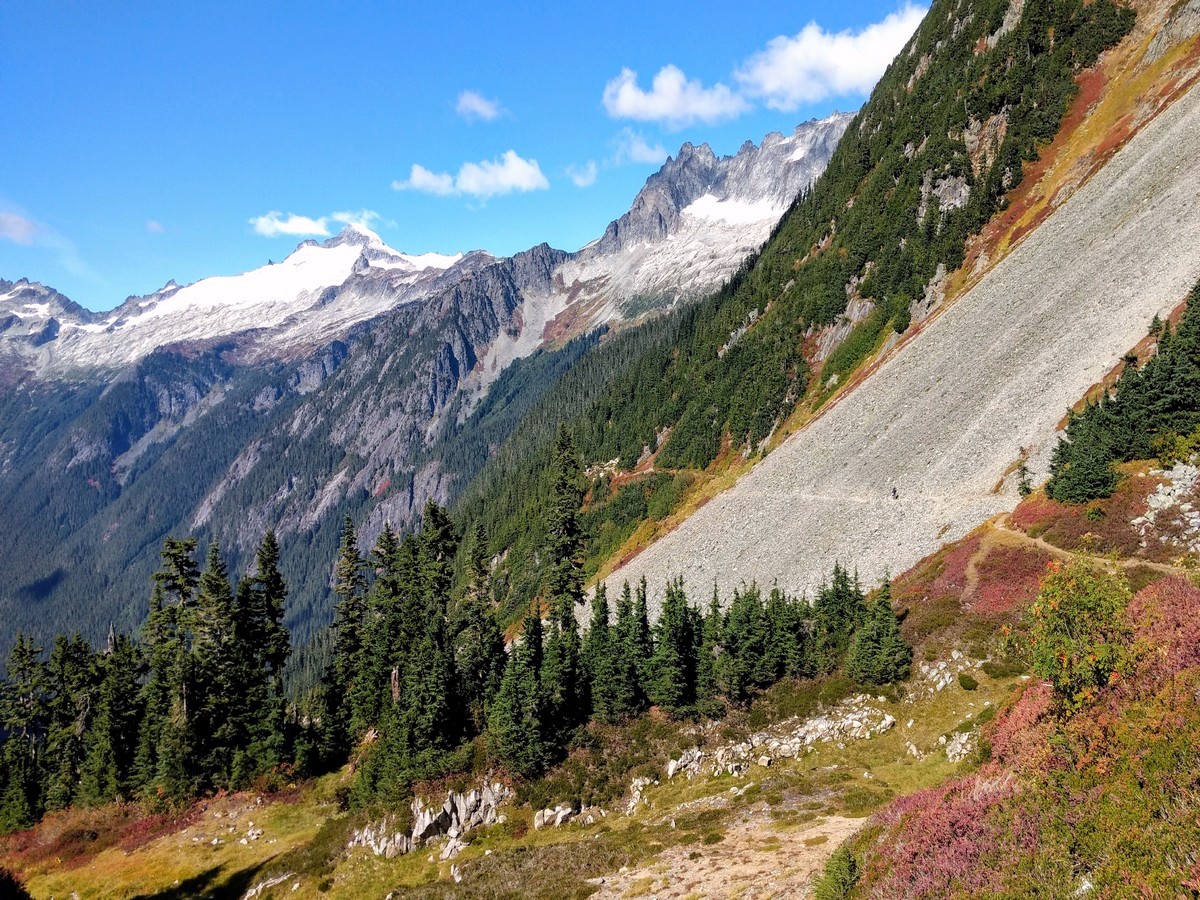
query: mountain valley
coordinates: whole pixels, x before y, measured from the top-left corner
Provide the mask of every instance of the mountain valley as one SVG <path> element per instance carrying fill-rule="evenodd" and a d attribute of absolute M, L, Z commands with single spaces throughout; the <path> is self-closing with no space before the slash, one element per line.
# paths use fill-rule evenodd
<path fill-rule="evenodd" d="M 1200 67 L 1200 0 L 935 0 L 858 112 L 811 121 L 725 157 L 686 142 L 596 240 L 572 253 L 541 244 L 516 254 L 403 255 L 362 224 L 248 273 L 164 289 L 94 314 L 40 283 L 0 281 L 0 507 L 18 527 L 0 547 L 8 677 L 0 696 L 0 890 L 31 897 L 604 897 L 865 897 L 1200 897 Z"/>

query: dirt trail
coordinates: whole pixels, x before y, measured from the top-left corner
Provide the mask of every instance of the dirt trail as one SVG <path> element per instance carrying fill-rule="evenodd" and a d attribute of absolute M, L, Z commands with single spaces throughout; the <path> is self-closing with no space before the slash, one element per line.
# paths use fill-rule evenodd
<path fill-rule="evenodd" d="M 1200 89 L 1193 88 L 1158 116 L 974 287 L 933 321 L 838 404 L 780 445 L 744 478 L 606 578 L 610 591 L 645 575 L 656 600 L 670 577 L 681 576 L 692 591 L 707 595 L 715 581 L 725 595 L 745 580 L 811 593 L 839 559 L 857 568 L 866 583 L 902 570 L 998 514 L 1011 511 L 1019 500 L 1011 475 L 998 494 L 992 489 L 1026 448 L 1035 477 L 1045 473 L 1062 414 L 1144 336 L 1150 319 L 1175 307 L 1200 275 Z"/>
<path fill-rule="evenodd" d="M 989 531 L 979 551 L 968 565 L 967 579 L 970 586 L 973 564 L 977 558 L 981 558 L 987 544 L 987 538 L 998 531 L 1012 538 L 1008 543 L 1017 543 L 1033 546 L 1062 560 L 1069 560 L 1076 557 L 1081 557 L 1109 570 L 1120 569 L 1147 568 L 1170 575 L 1189 576 L 1189 570 L 1173 565 L 1145 560 L 1136 557 L 1116 559 L 1108 556 L 1096 555 L 1078 551 L 1069 551 L 1051 544 L 1040 537 L 1034 537 L 1012 527 L 1007 514 L 1003 514 L 993 518 L 988 524 L 996 531 Z"/>
<path fill-rule="evenodd" d="M 807 898 L 832 852 L 860 828 L 868 820 L 832 816 L 819 819 L 800 828 L 779 829 L 765 816 L 749 818 L 730 827 L 718 844 L 672 847 L 645 865 L 627 872 L 607 877 L 593 896 L 599 900 L 616 900 L 630 895 L 657 899 L 693 897 L 718 898 Z"/>

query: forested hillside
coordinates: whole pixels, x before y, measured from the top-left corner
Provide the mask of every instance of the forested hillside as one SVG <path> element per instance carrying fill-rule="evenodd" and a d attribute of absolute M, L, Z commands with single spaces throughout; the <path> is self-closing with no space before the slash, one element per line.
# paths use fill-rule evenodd
<path fill-rule="evenodd" d="M 514 586 L 507 600 L 514 610 L 537 590 L 535 551 L 541 538 L 539 498 L 544 493 L 547 438 L 558 422 L 568 422 L 588 467 L 616 460 L 621 478 L 595 477 L 589 497 L 587 519 L 593 570 L 648 516 L 660 517 L 677 505 L 696 474 L 725 454 L 751 455 L 799 407 L 817 407 L 869 353 L 931 308 L 937 280 L 962 264 L 965 241 L 1004 205 L 1004 196 L 1021 183 L 1023 168 L 1055 133 L 1077 88 L 1075 77 L 1131 28 L 1134 12 L 1110 2 L 937 2 L 910 43 L 892 64 L 843 138 L 824 175 L 793 205 L 764 248 L 715 296 L 621 340 L 645 347 L 614 373 L 603 346 L 553 389 L 454 507 L 464 516 L 483 522 Z M 823 360 L 816 359 L 819 341 L 851 305 L 858 324 Z M 655 475 L 627 477 L 651 453 Z"/>

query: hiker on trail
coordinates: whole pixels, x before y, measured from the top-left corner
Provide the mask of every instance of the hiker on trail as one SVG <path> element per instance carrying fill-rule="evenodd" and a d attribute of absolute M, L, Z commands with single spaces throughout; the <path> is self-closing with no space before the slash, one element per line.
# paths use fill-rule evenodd
<path fill-rule="evenodd" d="M 892 499 L 897 500 L 898 498 L 898 493 L 897 489 L 894 485 L 891 489 L 891 493 Z"/>

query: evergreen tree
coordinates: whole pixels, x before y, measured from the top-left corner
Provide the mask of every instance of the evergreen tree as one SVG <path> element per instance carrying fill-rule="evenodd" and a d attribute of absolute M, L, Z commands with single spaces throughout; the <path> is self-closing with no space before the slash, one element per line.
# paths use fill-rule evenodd
<path fill-rule="evenodd" d="M 47 778 L 45 789 L 45 806 L 48 811 L 62 809 L 69 805 L 75 792 L 84 756 L 84 736 L 91 721 L 96 683 L 91 647 L 79 634 L 69 639 L 60 633 L 56 638 L 46 670 L 49 698 L 47 702 L 48 719 L 44 762 Z"/>
<path fill-rule="evenodd" d="M 280 547 L 273 531 L 267 531 L 257 551 L 254 575 L 239 582 L 235 627 L 237 654 L 245 667 L 242 701 L 247 743 L 243 759 L 233 780 L 235 788 L 244 786 L 249 777 L 263 772 L 285 761 L 287 730 L 286 700 L 283 682 L 283 671 L 290 654 L 290 634 L 283 622 L 288 590 L 279 568 Z"/>
<path fill-rule="evenodd" d="M 551 496 L 547 516 L 548 543 L 547 552 L 546 595 L 552 611 L 561 622 L 567 614 L 574 615 L 574 605 L 582 600 L 583 571 L 582 564 L 583 536 L 578 523 L 578 513 L 583 496 L 580 480 L 580 467 L 572 438 L 563 425 L 556 434 L 553 449 Z"/>
<path fill-rule="evenodd" d="M 617 608 L 616 631 L 613 642 L 613 702 L 612 711 L 614 719 L 636 715 L 646 708 L 647 702 L 643 688 L 642 673 L 648 662 L 649 631 L 645 616 L 644 599 L 640 605 L 641 613 L 635 604 L 630 586 L 626 581 Z"/>
<path fill-rule="evenodd" d="M 668 710 L 678 711 L 695 703 L 698 638 L 681 579 L 668 584 L 661 613 L 655 629 L 654 649 L 647 668 L 646 692 L 651 702 Z"/>
<path fill-rule="evenodd" d="M 475 731 L 480 733 L 486 726 L 488 707 L 498 688 L 506 663 L 503 634 L 491 607 L 490 569 L 487 551 L 487 540 L 481 526 L 476 526 L 472 536 L 469 560 L 469 582 L 467 590 L 456 607 L 453 622 L 455 663 L 468 716 Z"/>
<path fill-rule="evenodd" d="M 190 647 L 195 624 L 195 595 L 199 580 L 199 571 L 194 558 L 197 540 L 167 537 L 161 552 L 162 568 L 155 574 L 149 614 L 143 628 L 143 639 L 151 672 L 142 690 L 145 713 L 141 723 L 135 770 L 138 787 L 149 796 L 178 797 L 192 790 L 187 767 L 190 751 L 188 692 L 192 677 Z"/>
<path fill-rule="evenodd" d="M 42 648 L 35 646 L 29 637 L 19 632 L 7 664 L 7 680 L 0 693 L 0 723 L 7 734 L 2 756 L 3 792 L 0 796 L 0 832 L 8 832 L 32 826 L 42 814 L 42 801 L 40 785 L 41 745 L 47 716 L 46 695 L 47 678 L 44 664 L 40 660 Z"/>
<path fill-rule="evenodd" d="M 582 497 L 579 465 L 571 438 L 566 429 L 559 429 L 554 445 L 550 504 L 547 513 L 548 538 L 546 550 L 546 595 L 550 613 L 550 626 L 545 645 L 545 657 L 541 674 L 542 695 L 545 703 L 546 733 L 563 743 L 576 726 L 586 720 L 589 714 L 587 692 L 581 657 L 581 645 L 575 613 L 576 604 L 582 599 L 582 537 L 577 516 Z"/>
<path fill-rule="evenodd" d="M 898 621 L 890 602 L 890 584 L 885 580 L 882 585 L 879 594 L 870 608 L 867 619 L 854 636 L 847 654 L 846 665 L 847 675 L 860 682 L 879 685 L 901 681 L 907 678 L 911 669 L 912 649 L 904 640 L 899 630 Z"/>
<path fill-rule="evenodd" d="M 357 739 L 359 734 L 351 732 L 351 709 L 348 701 L 359 673 L 362 661 L 363 635 L 366 607 L 365 600 L 366 588 L 365 563 L 358 549 L 357 535 L 352 521 L 348 515 L 343 520 L 338 556 L 334 572 L 333 591 L 339 599 L 335 605 L 334 646 L 325 699 L 328 736 L 326 740 L 332 745 L 343 746 L 350 737 Z"/>
<path fill-rule="evenodd" d="M 251 666 L 242 655 L 235 628 L 234 599 L 227 568 L 215 539 L 209 547 L 205 569 L 199 579 L 194 630 L 188 678 L 184 685 L 187 697 L 181 725 L 191 739 L 184 768 L 190 773 L 193 785 L 229 787 L 235 750 L 246 745 L 246 697 Z"/>
<path fill-rule="evenodd" d="M 716 711 L 714 706 L 719 692 L 717 665 L 723 641 L 723 617 L 721 613 L 718 590 L 714 582 L 713 591 L 708 609 L 703 619 L 700 646 L 697 658 L 697 703 L 703 713 L 712 714 Z"/>
<path fill-rule="evenodd" d="M 489 715 L 489 731 L 492 749 L 513 773 L 525 777 L 533 777 L 543 770 L 549 756 L 543 739 L 541 691 L 538 676 L 542 663 L 542 631 L 539 614 L 533 609 L 526 619 L 524 639 L 521 645 L 513 648 Z"/>
<path fill-rule="evenodd" d="M 619 717 L 618 704 L 618 633 L 610 624 L 610 612 L 605 582 L 599 582 L 596 587 L 592 602 L 592 617 L 583 648 L 583 663 L 589 689 L 592 713 L 599 720 L 607 722 L 615 721 Z"/>
<path fill-rule="evenodd" d="M 767 657 L 769 630 L 759 590 L 753 583 L 750 587 L 735 592 L 723 624 L 722 652 L 716 666 L 718 681 L 724 694 L 734 703 L 745 703 L 756 689 L 773 683 Z"/>
<path fill-rule="evenodd" d="M 131 779 L 137 743 L 137 730 L 141 712 L 138 685 L 145 667 L 139 650 L 126 635 L 112 635 L 106 652 L 100 655 L 96 663 L 100 677 L 95 714 L 85 737 L 85 757 L 80 770 L 80 779 L 76 801 L 87 806 L 95 806 L 132 796 L 133 786 Z"/>
<path fill-rule="evenodd" d="M 830 583 L 820 588 L 813 609 L 815 645 L 813 649 L 813 667 L 816 674 L 827 674 L 833 671 L 841 664 L 853 633 L 866 616 L 865 597 L 856 577 L 852 579 L 847 571 L 839 563 L 835 563 Z"/>

